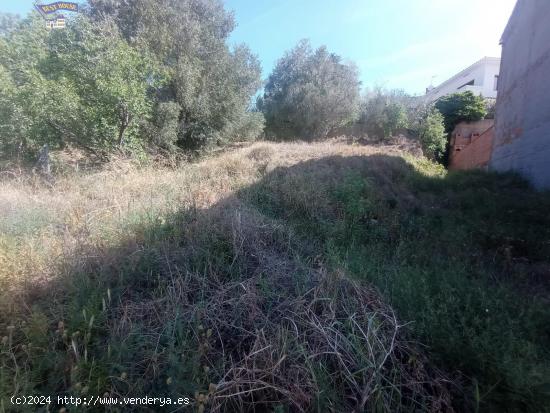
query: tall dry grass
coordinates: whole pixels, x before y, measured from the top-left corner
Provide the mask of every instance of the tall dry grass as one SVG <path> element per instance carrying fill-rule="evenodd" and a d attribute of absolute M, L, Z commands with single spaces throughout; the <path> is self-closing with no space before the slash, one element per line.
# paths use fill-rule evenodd
<path fill-rule="evenodd" d="M 367 155 L 381 153 L 398 155 L 404 153 L 395 146 L 382 146 L 378 147 L 338 144 L 331 141 L 317 144 L 295 143 L 281 144 L 259 143 L 238 151 L 193 164 L 181 165 L 176 168 L 138 167 L 130 162 L 121 161 L 110 164 L 102 171 L 58 177 L 53 185 L 45 185 L 39 177 L 22 174 L 0 181 L 0 230 L 2 247 L 0 280 L 7 280 L 13 287 L 19 282 L 35 282 L 35 277 L 46 278 L 57 275 L 57 263 L 78 247 L 107 248 L 127 239 L 132 226 L 147 223 L 163 222 L 164 216 L 189 208 L 207 209 L 236 191 L 258 181 L 264 175 L 276 168 L 293 166 L 303 161 L 338 155 L 344 156 Z"/>
<path fill-rule="evenodd" d="M 327 268 L 322 256 L 313 261 L 300 254 L 308 246 L 284 223 L 268 217 L 235 193 L 257 183 L 278 168 L 285 168 L 329 156 L 353 157 L 380 153 L 402 155 L 398 147 L 367 147 L 336 142 L 312 144 L 298 143 L 280 144 L 260 143 L 206 160 L 173 168 L 139 167 L 119 161 L 99 171 L 61 177 L 46 187 L 38 179 L 21 176 L 0 182 L 0 264 L 0 333 L 3 337 L 0 361 L 0 389 L 4 396 L 23 393 L 132 396 L 151 395 L 192 396 L 195 411 L 409 411 L 413 408 L 428 411 L 451 410 L 450 382 L 430 362 L 391 309 L 372 288 L 350 281 L 343 272 Z M 10 411 L 7 399 L 3 397 L 0 410 Z M 307 202 L 307 192 L 291 196 Z"/>

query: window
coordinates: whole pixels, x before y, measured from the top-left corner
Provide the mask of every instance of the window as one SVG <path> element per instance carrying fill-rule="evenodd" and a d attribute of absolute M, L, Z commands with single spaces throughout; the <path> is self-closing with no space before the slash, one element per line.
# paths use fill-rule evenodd
<path fill-rule="evenodd" d="M 497 91 L 498 81 L 499 75 L 495 75 L 494 78 L 494 91 Z"/>
<path fill-rule="evenodd" d="M 474 84 L 474 79 L 473 79 L 468 82 L 464 84 L 457 88 L 458 89 L 460 89 L 466 86 L 473 86 Z"/>

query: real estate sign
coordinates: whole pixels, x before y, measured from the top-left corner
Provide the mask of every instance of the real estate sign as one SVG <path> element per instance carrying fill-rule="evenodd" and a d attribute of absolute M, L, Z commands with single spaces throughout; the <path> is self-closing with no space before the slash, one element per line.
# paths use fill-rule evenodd
<path fill-rule="evenodd" d="M 78 3 L 70 2 L 64 2 L 58 1 L 60 2 L 56 2 L 48 4 L 36 4 L 35 6 L 40 13 L 44 15 L 55 13 L 62 10 L 66 11 L 77 12 L 79 7 Z"/>

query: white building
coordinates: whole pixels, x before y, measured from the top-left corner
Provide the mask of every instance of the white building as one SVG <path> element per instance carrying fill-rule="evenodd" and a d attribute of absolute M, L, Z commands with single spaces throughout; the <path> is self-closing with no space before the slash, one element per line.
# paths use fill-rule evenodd
<path fill-rule="evenodd" d="M 492 57 L 485 57 L 460 72 L 436 87 L 431 86 L 427 88 L 425 98 L 428 102 L 432 102 L 445 95 L 467 91 L 471 91 L 477 95 L 481 95 L 486 98 L 496 99 L 497 93 L 497 86 L 500 67 L 500 58 Z"/>

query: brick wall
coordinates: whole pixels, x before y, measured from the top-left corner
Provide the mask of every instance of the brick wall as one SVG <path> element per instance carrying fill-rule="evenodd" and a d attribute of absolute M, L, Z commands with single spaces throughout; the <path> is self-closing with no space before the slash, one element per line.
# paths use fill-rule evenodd
<path fill-rule="evenodd" d="M 492 120 L 484 120 L 479 122 L 465 123 L 458 124 L 452 134 L 451 141 L 451 148 L 449 168 L 453 170 L 462 169 L 487 168 L 491 155 L 494 138 L 494 128 Z"/>

